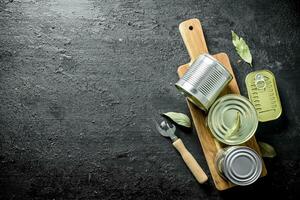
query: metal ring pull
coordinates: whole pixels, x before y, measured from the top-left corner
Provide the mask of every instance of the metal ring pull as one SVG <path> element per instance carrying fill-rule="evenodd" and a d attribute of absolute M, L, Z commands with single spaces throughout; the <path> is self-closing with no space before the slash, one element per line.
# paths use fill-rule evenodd
<path fill-rule="evenodd" d="M 255 84 L 258 90 L 259 89 L 265 89 L 266 87 L 266 83 L 263 75 L 259 74 L 256 74 L 255 79 Z"/>

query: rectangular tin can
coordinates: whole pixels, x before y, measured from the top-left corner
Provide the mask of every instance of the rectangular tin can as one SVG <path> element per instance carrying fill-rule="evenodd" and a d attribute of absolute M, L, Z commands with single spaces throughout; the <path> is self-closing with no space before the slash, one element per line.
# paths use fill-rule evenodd
<path fill-rule="evenodd" d="M 253 104 L 257 112 L 258 120 L 262 122 L 270 121 L 279 118 L 282 112 L 282 108 L 281 104 L 274 74 L 268 70 L 261 70 L 253 72 L 248 74 L 245 80 L 249 98 Z"/>

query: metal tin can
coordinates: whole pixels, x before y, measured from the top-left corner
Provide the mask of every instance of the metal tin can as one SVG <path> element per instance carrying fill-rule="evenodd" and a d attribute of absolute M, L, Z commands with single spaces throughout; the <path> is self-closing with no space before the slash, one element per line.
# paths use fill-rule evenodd
<path fill-rule="evenodd" d="M 281 104 L 274 74 L 268 70 L 260 70 L 248 74 L 245 81 L 246 83 L 248 94 L 250 100 L 253 104 L 257 112 L 258 120 L 262 122 L 270 121 L 279 118 L 282 112 L 282 108 Z"/>
<path fill-rule="evenodd" d="M 228 70 L 218 61 L 209 54 L 203 54 L 197 58 L 192 64 L 184 75 L 175 85 L 179 91 L 183 93 L 192 102 L 198 107 L 203 110 L 207 111 L 228 83 L 232 80 L 232 76 Z"/>
<path fill-rule="evenodd" d="M 240 146 L 232 146 L 220 150 L 217 154 L 215 159 L 215 163 L 217 168 L 220 175 L 225 178 L 232 183 L 237 185 L 244 186 L 249 185 L 253 183 L 260 177 L 262 170 L 262 161 L 260 157 L 257 152 L 252 149 L 248 147 Z"/>
<path fill-rule="evenodd" d="M 249 140 L 255 133 L 258 125 L 258 121 L 256 111 L 254 107 L 250 101 L 246 98 L 240 95 L 229 94 L 221 97 L 212 105 L 208 114 L 207 120 L 207 124 L 212 135 L 219 141 L 228 145 L 238 145 L 243 143 Z"/>

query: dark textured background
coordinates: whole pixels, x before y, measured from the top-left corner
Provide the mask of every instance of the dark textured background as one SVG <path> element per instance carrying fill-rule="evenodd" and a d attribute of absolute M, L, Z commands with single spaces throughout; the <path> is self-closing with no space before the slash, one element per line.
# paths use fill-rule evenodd
<path fill-rule="evenodd" d="M 173 1 L 133 0 L 125 1 L 119 0 L 0 0 L 0 199 L 235 199 L 256 198 L 275 196 L 279 199 L 296 199 L 300 187 L 299 176 L 300 170 L 299 103 L 300 63 L 299 34 L 299 5 L 293 1 L 266 0 L 262 1 L 234 1 L 216 0 L 212 1 L 180 0 Z M 235 188 L 221 193 L 215 189 L 211 177 L 206 185 L 198 185 L 169 140 L 163 138 L 153 130 L 150 119 L 153 113 L 168 111 L 188 112 L 184 99 L 174 88 L 174 84 L 177 80 L 176 70 L 179 65 L 188 62 L 189 58 L 178 30 L 178 25 L 181 21 L 195 17 L 201 20 L 211 54 L 222 52 L 228 53 L 242 92 L 246 96 L 244 80 L 248 73 L 255 69 L 270 69 L 276 76 L 284 112 L 279 120 L 261 125 L 257 134 L 257 139 L 271 144 L 276 148 L 278 155 L 275 159 L 265 159 L 268 170 L 268 176 L 261 179 L 252 186 Z M 234 30 L 248 42 L 254 59 L 254 69 L 244 63 L 236 63 L 239 59 L 232 45 L 230 30 Z M 198 139 L 195 132 L 185 133 L 178 130 L 179 135 L 207 173 L 209 173 Z"/>

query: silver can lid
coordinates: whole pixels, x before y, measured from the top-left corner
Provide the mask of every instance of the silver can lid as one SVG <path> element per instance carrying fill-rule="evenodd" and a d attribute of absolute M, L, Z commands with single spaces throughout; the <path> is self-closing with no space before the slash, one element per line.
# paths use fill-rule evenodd
<path fill-rule="evenodd" d="M 250 148 L 246 147 L 238 147 L 236 148 L 232 148 L 232 150 L 225 156 L 223 161 L 222 170 L 226 178 L 231 182 L 237 185 L 244 186 L 249 185 L 256 181 L 260 176 L 262 171 L 262 161 L 260 157 L 255 151 Z"/>

